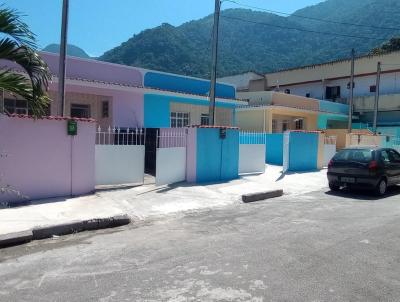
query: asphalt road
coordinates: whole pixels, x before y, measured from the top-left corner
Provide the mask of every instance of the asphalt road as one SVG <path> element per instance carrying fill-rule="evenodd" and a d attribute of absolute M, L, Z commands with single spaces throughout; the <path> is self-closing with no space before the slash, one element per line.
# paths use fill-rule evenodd
<path fill-rule="evenodd" d="M 0 250 L 0 301 L 350 301 L 400 301 L 400 190 L 396 189 L 389 197 L 377 200 L 369 196 L 359 197 L 347 194 L 331 195 L 321 191 L 302 196 L 295 199 L 286 197 L 250 204 L 236 204 L 225 208 L 169 217 L 117 229 L 92 232 L 33 242 L 26 245 Z"/>

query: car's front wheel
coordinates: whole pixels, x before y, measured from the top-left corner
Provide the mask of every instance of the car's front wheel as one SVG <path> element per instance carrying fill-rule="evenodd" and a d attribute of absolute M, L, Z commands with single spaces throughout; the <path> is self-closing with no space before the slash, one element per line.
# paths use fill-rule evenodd
<path fill-rule="evenodd" d="M 378 196 L 384 196 L 386 194 L 387 190 L 387 183 L 385 179 L 381 179 L 378 184 L 376 188 L 375 189 L 375 194 Z"/>
<path fill-rule="evenodd" d="M 340 186 L 336 184 L 332 183 L 329 183 L 329 187 L 331 191 L 338 191 L 340 190 Z"/>

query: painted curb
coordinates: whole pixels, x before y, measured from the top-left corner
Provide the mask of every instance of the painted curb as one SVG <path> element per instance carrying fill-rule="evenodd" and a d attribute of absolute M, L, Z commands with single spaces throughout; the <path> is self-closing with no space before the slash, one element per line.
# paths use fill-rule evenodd
<path fill-rule="evenodd" d="M 3 235 L 0 235 L 0 248 L 10 247 L 11 246 L 23 244 L 29 242 L 33 239 L 33 234 L 31 230 L 27 230 L 29 231 L 26 231 L 11 233 Z"/>
<path fill-rule="evenodd" d="M 283 195 L 283 190 L 281 189 L 279 190 L 275 190 L 260 192 L 256 193 L 246 194 L 242 195 L 242 200 L 244 203 L 248 203 L 257 201 L 264 200 L 272 198 L 279 197 Z"/>
<path fill-rule="evenodd" d="M 40 227 L 34 228 L 32 231 L 33 236 L 33 240 L 39 240 L 52 237 L 54 235 L 60 236 L 65 235 L 86 231 L 117 227 L 129 224 L 131 220 L 128 215 L 119 215 L 107 218 L 103 218 L 79 221 L 50 226 Z"/>

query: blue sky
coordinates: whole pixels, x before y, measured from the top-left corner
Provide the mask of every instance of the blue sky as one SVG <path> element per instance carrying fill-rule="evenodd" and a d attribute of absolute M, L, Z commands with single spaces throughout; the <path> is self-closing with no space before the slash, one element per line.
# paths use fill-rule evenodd
<path fill-rule="evenodd" d="M 214 8 L 214 0 L 70 0 L 70 10 L 68 43 L 77 45 L 93 56 L 101 55 L 105 51 L 119 45 L 137 33 L 145 29 L 154 27 L 166 22 L 176 26 L 188 21 L 203 17 L 213 12 Z M 25 15 L 23 19 L 31 28 L 38 38 L 39 45 L 43 47 L 51 43 L 59 43 L 61 16 L 61 8 L 62 0 L 3 0 L 6 6 L 18 10 Z M 237 2 L 259 7 L 291 13 L 300 8 L 320 2 L 322 0 L 237 0 Z M 222 9 L 237 7 L 235 4 L 224 2 Z"/>

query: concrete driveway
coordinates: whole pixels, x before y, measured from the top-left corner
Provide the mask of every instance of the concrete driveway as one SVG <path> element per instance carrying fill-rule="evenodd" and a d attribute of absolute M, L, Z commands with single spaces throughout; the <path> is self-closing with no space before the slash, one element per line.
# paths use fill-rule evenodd
<path fill-rule="evenodd" d="M 34 242 L 27 245 L 0 250 L 0 301 L 397 301 L 400 296 L 400 197 L 398 188 L 385 198 L 377 199 L 369 195 L 355 195 L 344 193 L 333 195 L 325 189 L 301 195 L 288 195 L 273 200 L 249 204 L 232 204 L 222 208 L 199 211 L 171 216 L 124 228 L 86 233 Z"/>

